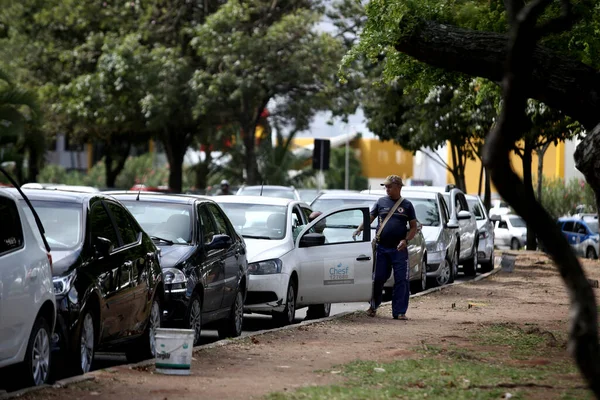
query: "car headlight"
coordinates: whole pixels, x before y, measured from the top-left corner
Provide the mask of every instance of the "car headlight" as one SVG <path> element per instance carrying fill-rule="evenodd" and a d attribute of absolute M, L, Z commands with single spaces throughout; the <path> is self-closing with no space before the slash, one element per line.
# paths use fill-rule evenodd
<path fill-rule="evenodd" d="M 175 284 L 184 283 L 188 280 L 187 279 L 183 272 L 180 270 L 176 268 L 166 268 L 162 270 L 164 282 L 166 284 Z"/>
<path fill-rule="evenodd" d="M 61 296 L 67 294 L 70 290 L 75 277 L 75 271 L 65 276 L 57 277 L 53 277 L 54 294 L 57 296 Z"/>
<path fill-rule="evenodd" d="M 428 242 L 426 243 L 426 247 L 429 252 L 439 252 L 444 251 L 444 244 L 443 242 L 438 240 L 439 241 L 434 241 Z"/>
<path fill-rule="evenodd" d="M 248 270 L 249 274 L 257 275 L 261 275 L 281 273 L 282 267 L 282 261 L 279 259 L 270 259 L 272 260 L 267 260 L 248 264 Z"/>

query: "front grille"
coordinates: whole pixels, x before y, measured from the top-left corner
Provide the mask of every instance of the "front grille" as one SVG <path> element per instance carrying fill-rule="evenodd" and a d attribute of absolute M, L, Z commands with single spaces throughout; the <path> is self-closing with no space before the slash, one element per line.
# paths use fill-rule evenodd
<path fill-rule="evenodd" d="M 277 301 L 278 299 L 277 295 L 273 292 L 267 291 L 260 291 L 258 292 L 248 292 L 247 297 L 245 303 L 247 305 L 258 304 Z"/>

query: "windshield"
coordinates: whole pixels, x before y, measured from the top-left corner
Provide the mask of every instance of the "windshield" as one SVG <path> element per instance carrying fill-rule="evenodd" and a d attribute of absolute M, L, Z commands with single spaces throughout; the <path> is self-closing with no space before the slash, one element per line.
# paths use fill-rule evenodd
<path fill-rule="evenodd" d="M 269 197 L 275 197 L 282 198 L 295 199 L 294 193 L 293 189 L 277 188 L 262 188 L 262 196 Z M 241 195 L 257 196 L 261 196 L 261 190 L 260 186 L 255 188 L 242 188 L 239 193 Z"/>
<path fill-rule="evenodd" d="M 471 211 L 474 215 L 477 221 L 478 220 L 484 220 L 485 216 L 480 204 L 478 200 L 474 199 L 472 200 L 467 200 L 469 207 Z"/>
<path fill-rule="evenodd" d="M 250 238 L 272 240 L 279 240 L 285 238 L 287 215 L 287 207 L 283 206 L 279 206 L 256 204 L 222 203 L 219 204 L 228 216 L 237 232 L 242 236 L 246 238 Z"/>
<path fill-rule="evenodd" d="M 435 199 L 429 199 L 409 198 L 414 207 L 417 220 L 424 226 L 437 226 L 440 224 L 440 220 L 439 211 Z"/>
<path fill-rule="evenodd" d="M 121 201 L 128 209 L 148 235 L 154 238 L 164 239 L 173 242 L 173 244 L 192 244 L 192 206 L 187 204 L 175 204 L 160 202 L 134 201 Z"/>
<path fill-rule="evenodd" d="M 526 227 L 526 223 L 520 216 L 509 217 L 512 227 Z"/>
<path fill-rule="evenodd" d="M 370 210 L 376 202 L 376 199 L 333 199 L 326 199 L 318 198 L 311 204 L 311 208 L 316 211 L 320 211 L 324 213 L 330 210 L 347 206 L 367 206 Z M 377 228 L 377 219 L 374 219 L 371 225 L 371 228 Z M 358 217 L 362 219 L 362 214 Z"/>
<path fill-rule="evenodd" d="M 38 214 L 44 228 L 46 238 L 51 249 L 57 251 L 72 250 L 80 246 L 83 241 L 82 206 L 76 203 L 69 203 L 33 200 L 32 204 Z M 24 200 L 21 200 L 21 205 L 26 215 L 31 226 L 36 227 L 34 216 Z"/>

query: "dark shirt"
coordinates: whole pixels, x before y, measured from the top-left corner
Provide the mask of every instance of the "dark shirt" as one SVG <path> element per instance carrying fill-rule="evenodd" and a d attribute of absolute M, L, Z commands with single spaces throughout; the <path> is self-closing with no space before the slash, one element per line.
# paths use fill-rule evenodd
<path fill-rule="evenodd" d="M 408 222 L 416 219 L 414 207 L 409 200 L 404 199 L 388 221 L 382 231 L 378 242 L 381 246 L 391 248 L 397 247 L 400 241 L 406 238 L 409 229 Z M 395 204 L 397 200 L 392 200 L 388 195 L 377 200 L 371 209 L 370 214 L 378 218 L 377 231 L 381 224 L 386 217 L 389 211 Z"/>

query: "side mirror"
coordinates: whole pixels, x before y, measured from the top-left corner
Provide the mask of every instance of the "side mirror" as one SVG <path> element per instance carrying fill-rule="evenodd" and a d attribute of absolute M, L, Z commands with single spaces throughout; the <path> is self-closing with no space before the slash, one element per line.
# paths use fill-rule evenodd
<path fill-rule="evenodd" d="M 472 215 L 469 211 L 463 210 L 462 210 L 458 212 L 457 217 L 458 220 L 463 220 L 470 219 Z"/>
<path fill-rule="evenodd" d="M 103 237 L 96 237 L 93 242 L 93 245 L 98 255 L 102 257 L 106 257 L 107 256 L 113 251 L 114 247 L 113 243 L 108 239 Z"/>
<path fill-rule="evenodd" d="M 299 245 L 300 248 L 319 246 L 325 244 L 325 237 L 323 234 L 315 233 L 306 233 L 301 239 Z"/>
<path fill-rule="evenodd" d="M 453 229 L 458 229 L 459 227 L 458 221 L 456 220 L 449 220 L 446 224 L 446 228 Z"/>
<path fill-rule="evenodd" d="M 216 234 L 215 236 L 214 234 L 212 241 L 207 245 L 207 249 L 209 250 L 224 249 L 230 246 L 232 243 L 231 237 L 225 234 Z"/>

